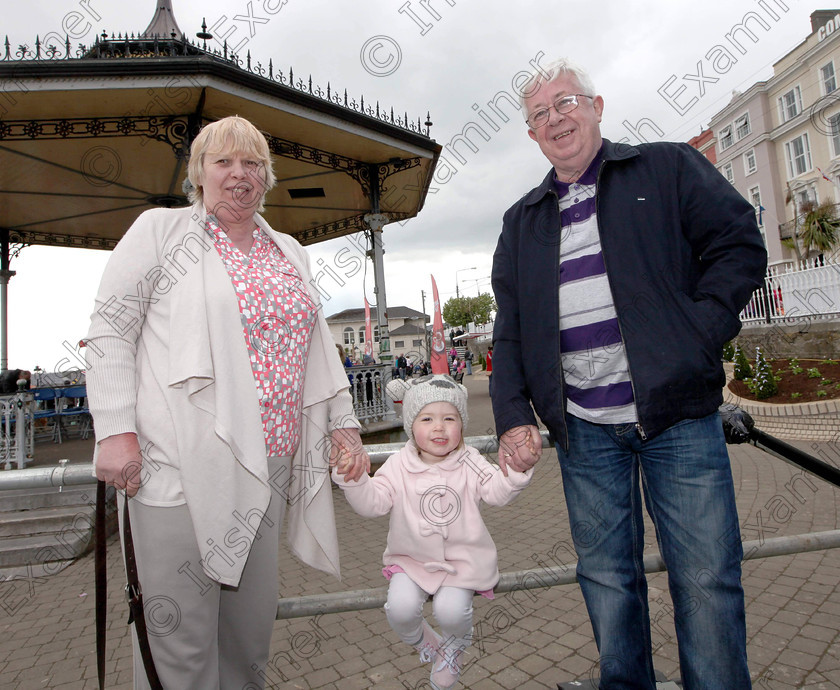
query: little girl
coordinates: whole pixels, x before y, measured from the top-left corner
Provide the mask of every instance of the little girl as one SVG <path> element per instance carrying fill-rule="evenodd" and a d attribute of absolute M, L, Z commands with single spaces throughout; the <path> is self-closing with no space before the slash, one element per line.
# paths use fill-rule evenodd
<path fill-rule="evenodd" d="M 452 689 L 460 677 L 462 651 L 471 643 L 473 595 L 477 592 L 491 599 L 499 577 L 496 548 L 479 512 L 480 499 L 491 505 L 507 505 L 529 482 L 533 469 L 520 473 L 510 470 L 507 477 L 496 467 L 487 462 L 476 449 L 463 444 L 462 431 L 467 422 L 467 390 L 445 375 L 431 375 L 405 381 L 396 378 L 387 385 L 388 394 L 402 402 L 403 424 L 409 440 L 402 450 L 388 458 L 372 478 L 365 473 L 357 482 L 347 482 L 334 468 L 332 476 L 355 511 L 366 518 L 391 514 L 383 573 L 390 581 L 385 612 L 390 625 L 402 641 L 417 648 L 423 662 L 432 661 L 431 686 L 436 690 Z M 443 636 L 438 635 L 423 618 L 423 606 L 429 595 L 433 595 L 433 611 Z M 339 455 L 338 466 L 346 460 Z"/>

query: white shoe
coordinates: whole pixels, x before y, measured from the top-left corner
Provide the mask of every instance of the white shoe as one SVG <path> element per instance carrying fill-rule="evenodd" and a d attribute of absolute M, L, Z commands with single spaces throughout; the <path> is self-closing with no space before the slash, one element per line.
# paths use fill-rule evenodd
<path fill-rule="evenodd" d="M 430 683 L 433 690 L 450 690 L 458 683 L 461 671 L 461 661 L 462 655 L 468 643 L 462 639 L 452 637 L 439 646 L 437 660 L 434 664 L 430 677 Z"/>
<path fill-rule="evenodd" d="M 419 654 L 422 663 L 426 663 L 430 662 L 435 663 L 438 657 L 440 644 L 443 640 L 428 624 L 424 619 L 422 624 L 423 632 L 423 636 L 418 644 L 414 645 Z"/>

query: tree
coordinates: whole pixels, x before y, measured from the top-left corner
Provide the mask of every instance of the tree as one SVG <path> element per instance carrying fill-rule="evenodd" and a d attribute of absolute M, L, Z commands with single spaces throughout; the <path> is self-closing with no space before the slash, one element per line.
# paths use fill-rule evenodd
<path fill-rule="evenodd" d="M 740 345 L 736 345 L 733 361 L 734 361 L 734 378 L 741 381 L 752 376 L 752 368 L 749 363 L 744 352 L 740 347 Z"/>
<path fill-rule="evenodd" d="M 455 297 L 448 300 L 443 307 L 442 314 L 444 321 L 453 326 L 465 326 L 470 322 L 480 325 L 489 322 L 491 312 L 495 311 L 497 307 L 492 295 L 485 293 L 475 297 Z"/>
<path fill-rule="evenodd" d="M 809 259 L 813 253 L 821 254 L 829 251 L 840 242 L 840 223 L 833 203 L 826 201 L 818 205 L 814 201 L 806 200 L 800 203 L 797 210 L 794 194 L 788 183 L 788 189 L 786 197 L 786 204 L 793 204 L 794 210 L 792 237 L 782 241 L 784 245 L 794 250 L 796 254 L 798 262 Z M 800 241 L 805 252 L 804 257 L 800 248 Z"/>
<path fill-rule="evenodd" d="M 840 220 L 836 217 L 834 204 L 827 202 L 823 202 L 806 213 L 799 235 L 802 240 L 806 254 L 806 259 L 810 257 L 813 251 L 819 254 L 829 252 L 837 243 L 840 238 Z"/>

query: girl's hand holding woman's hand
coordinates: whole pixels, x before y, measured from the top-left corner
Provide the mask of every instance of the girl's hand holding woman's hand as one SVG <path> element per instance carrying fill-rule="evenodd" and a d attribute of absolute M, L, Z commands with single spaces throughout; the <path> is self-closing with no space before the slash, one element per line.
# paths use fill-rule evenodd
<path fill-rule="evenodd" d="M 370 472 L 370 459 L 363 446 L 358 429 L 354 428 L 346 428 L 344 429 L 337 429 L 331 432 L 331 446 L 329 464 L 336 467 L 339 475 L 346 475 L 345 479 L 349 481 L 358 481 L 362 474 Z"/>

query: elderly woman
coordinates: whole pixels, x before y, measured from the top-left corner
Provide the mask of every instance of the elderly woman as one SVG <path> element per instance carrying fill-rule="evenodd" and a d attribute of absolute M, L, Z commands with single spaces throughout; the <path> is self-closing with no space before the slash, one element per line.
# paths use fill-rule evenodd
<path fill-rule="evenodd" d="M 191 209 L 153 209 L 141 214 L 115 249 L 103 276 L 86 342 L 92 366 L 86 375 L 96 434 L 96 475 L 127 494 L 139 577 L 146 603 L 151 653 L 164 688 L 263 688 L 276 607 L 279 528 L 288 502 L 288 534 L 293 551 L 308 564 L 338 575 L 339 563 L 328 471 L 330 458 L 346 449 L 353 459 L 340 469 L 351 479 L 370 469 L 361 444 L 346 377 L 312 286 L 308 254 L 294 239 L 273 231 L 258 213 L 275 180 L 266 140 L 252 124 L 237 116 L 206 125 L 193 142 L 188 173 L 194 189 Z M 135 687 L 149 688 L 135 638 Z"/>

